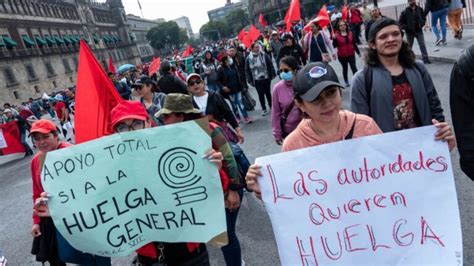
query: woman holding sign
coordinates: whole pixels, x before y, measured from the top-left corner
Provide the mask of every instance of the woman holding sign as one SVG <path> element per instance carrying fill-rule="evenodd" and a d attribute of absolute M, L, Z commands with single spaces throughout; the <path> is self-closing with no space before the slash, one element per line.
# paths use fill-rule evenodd
<path fill-rule="evenodd" d="M 339 83 L 338 77 L 332 67 L 322 62 L 312 63 L 307 65 L 297 73 L 293 82 L 295 103 L 303 113 L 304 118 L 295 130 L 284 140 L 282 151 L 284 152 L 349 139 L 373 135 L 383 133 L 373 119 L 367 116 L 353 113 L 349 111 L 342 110 L 342 91 L 343 85 Z M 451 151 L 454 147 L 454 135 L 449 125 L 445 122 L 441 123 L 433 119 L 433 123 L 438 129 L 434 139 L 438 140 L 447 141 Z M 257 178 L 261 175 L 260 166 L 256 165 L 252 165 L 246 175 L 246 182 L 248 187 L 253 190 L 258 198 L 261 198 L 260 189 Z"/>

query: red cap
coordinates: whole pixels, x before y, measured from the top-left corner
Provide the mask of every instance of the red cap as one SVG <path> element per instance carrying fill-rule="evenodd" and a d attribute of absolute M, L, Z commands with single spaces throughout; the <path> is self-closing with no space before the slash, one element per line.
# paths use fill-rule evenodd
<path fill-rule="evenodd" d="M 111 110 L 111 125 L 113 129 L 117 123 L 125 119 L 136 119 L 146 121 L 148 118 L 148 113 L 140 102 L 136 101 L 123 101 Z"/>
<path fill-rule="evenodd" d="M 30 135 L 33 133 L 40 132 L 38 133 L 46 134 L 55 131 L 57 131 L 56 125 L 52 122 L 49 120 L 45 119 L 41 119 L 33 123 L 30 131 Z"/>

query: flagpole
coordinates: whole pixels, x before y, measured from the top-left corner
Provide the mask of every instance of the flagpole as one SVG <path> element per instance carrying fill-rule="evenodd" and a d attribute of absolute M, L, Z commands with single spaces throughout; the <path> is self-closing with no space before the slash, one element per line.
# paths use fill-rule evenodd
<path fill-rule="evenodd" d="M 141 18 L 144 18 L 143 14 L 142 7 L 139 0 L 137 0 L 138 5 L 141 13 Z"/>

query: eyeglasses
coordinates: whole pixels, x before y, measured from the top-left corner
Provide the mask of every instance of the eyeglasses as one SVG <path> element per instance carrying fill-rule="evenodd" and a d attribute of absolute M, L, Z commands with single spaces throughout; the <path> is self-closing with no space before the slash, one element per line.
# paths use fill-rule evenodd
<path fill-rule="evenodd" d="M 120 133 L 144 129 L 145 125 L 145 121 L 141 120 L 134 119 L 131 124 L 132 125 L 129 125 L 125 123 L 120 123 L 115 126 L 115 131 L 118 133 Z"/>
<path fill-rule="evenodd" d="M 290 69 L 280 69 L 280 73 L 281 72 L 287 73 L 293 71 Z"/>
<path fill-rule="evenodd" d="M 141 86 L 135 86 L 135 90 L 139 90 L 143 89 L 143 85 L 139 85 Z"/>
<path fill-rule="evenodd" d="M 197 84 L 199 84 L 203 81 L 199 80 L 194 80 L 196 81 L 190 81 L 188 82 L 188 86 L 192 87 L 193 86 Z"/>

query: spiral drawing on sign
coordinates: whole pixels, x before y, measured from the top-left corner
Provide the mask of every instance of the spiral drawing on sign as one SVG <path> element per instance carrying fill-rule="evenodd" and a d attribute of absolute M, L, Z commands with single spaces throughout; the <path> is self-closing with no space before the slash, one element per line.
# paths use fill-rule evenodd
<path fill-rule="evenodd" d="M 196 157 L 197 153 L 190 149 L 182 147 L 177 147 L 169 150 L 164 153 L 160 158 L 158 164 L 158 169 L 160 177 L 165 184 L 169 187 L 174 188 L 182 188 L 191 186 L 197 183 L 202 177 L 194 174 L 195 166 L 194 157 Z"/>

